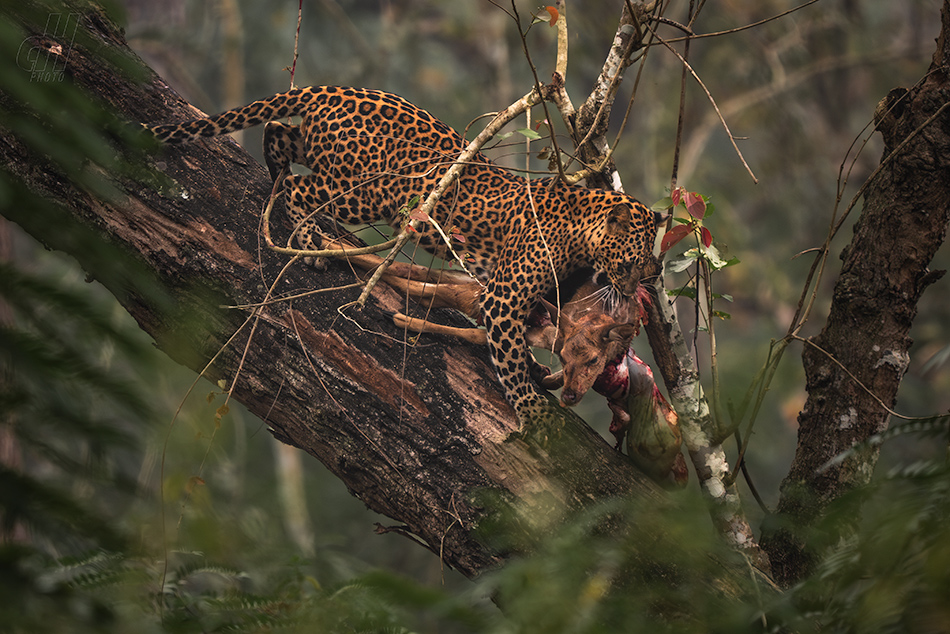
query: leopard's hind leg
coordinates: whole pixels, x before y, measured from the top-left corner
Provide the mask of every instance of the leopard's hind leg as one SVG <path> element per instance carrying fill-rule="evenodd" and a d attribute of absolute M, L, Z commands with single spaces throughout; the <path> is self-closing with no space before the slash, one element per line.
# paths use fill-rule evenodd
<path fill-rule="evenodd" d="M 304 137 L 299 127 L 278 122 L 270 122 L 265 125 L 263 137 L 263 154 L 272 180 L 276 180 L 281 170 L 292 163 L 306 165 L 306 159 Z"/>
<path fill-rule="evenodd" d="M 304 250 L 321 250 L 324 230 L 320 225 L 319 216 L 324 215 L 338 222 L 353 225 L 370 224 L 377 219 L 361 211 L 363 207 L 374 210 L 379 207 L 375 200 L 366 196 L 356 199 L 345 194 L 338 194 L 332 185 L 335 180 L 317 171 L 310 174 L 291 174 L 284 179 L 283 188 L 285 207 L 293 226 L 292 236 Z M 321 269 L 325 264 L 319 257 L 310 263 Z"/>
<path fill-rule="evenodd" d="M 318 215 L 326 213 L 329 202 L 329 196 L 316 176 L 312 174 L 306 175 L 290 174 L 283 180 L 283 190 L 285 207 L 292 224 L 292 237 L 302 250 L 320 250 L 322 246 L 322 238 L 323 232 L 318 221 Z M 318 269 L 325 269 L 325 258 L 307 258 L 306 263 Z"/>

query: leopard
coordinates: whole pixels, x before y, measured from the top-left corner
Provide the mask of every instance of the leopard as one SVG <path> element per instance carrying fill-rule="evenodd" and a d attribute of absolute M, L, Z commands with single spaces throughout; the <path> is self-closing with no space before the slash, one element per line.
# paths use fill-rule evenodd
<path fill-rule="evenodd" d="M 630 194 L 566 183 L 557 176 L 528 178 L 497 165 L 480 152 L 466 164 L 454 185 L 442 195 L 430 216 L 453 235 L 451 246 L 485 288 L 482 311 L 494 371 L 522 426 L 549 406 L 532 384 L 550 371 L 535 360 L 525 340 L 525 321 L 542 297 L 572 272 L 586 266 L 605 276 L 617 296 L 631 297 L 655 261 L 653 254 L 657 226 L 654 213 Z M 318 249 L 321 242 L 316 213 L 323 213 L 346 225 L 386 224 L 396 232 L 405 225 L 407 205 L 426 197 L 469 144 L 456 130 L 398 95 L 378 90 L 338 86 L 299 87 L 213 116 L 147 127 L 163 144 L 180 144 L 263 125 L 263 155 L 272 180 L 284 176 L 281 188 L 285 209 L 295 227 L 295 240 L 305 249 Z M 432 223 L 421 223 L 412 239 L 435 257 L 447 258 L 449 246 Z M 308 169 L 309 173 L 290 173 L 292 163 Z"/>

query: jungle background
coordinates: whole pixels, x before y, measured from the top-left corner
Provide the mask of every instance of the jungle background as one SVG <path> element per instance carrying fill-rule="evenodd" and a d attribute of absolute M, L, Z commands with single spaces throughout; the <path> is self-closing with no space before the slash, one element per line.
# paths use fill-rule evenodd
<path fill-rule="evenodd" d="M 37 554 L 3 579 L 12 596 L 2 616 L 22 631 L 117 627 L 145 617 L 146 625 L 201 629 L 269 627 L 272 602 L 308 601 L 311 628 L 319 611 L 339 630 L 407 626 L 420 631 L 512 629 L 488 599 L 505 580 L 475 584 L 444 568 L 436 557 L 397 534 L 375 534 L 375 517 L 317 462 L 272 440 L 260 422 L 234 404 L 219 422 L 214 385 L 202 384 L 185 400 L 195 376 L 161 356 L 105 291 L 84 282 L 81 269 L 8 227 L 7 281 L 23 273 L 36 297 L 18 300 L 9 283 L 4 291 L 15 310 L 6 316 L 36 336 L 6 344 L 42 345 L 50 357 L 30 368 L 14 366 L 7 411 L 16 413 L 3 442 L 6 486 L 36 495 L 15 512 L 8 496 L 4 530 L 9 541 L 37 548 Z M 927 69 L 939 25 L 937 2 L 880 3 L 823 1 L 753 29 L 693 42 L 690 59 L 722 110 L 760 183 L 754 185 L 728 142 L 703 92 L 689 85 L 678 183 L 709 196 L 717 210 L 709 222 L 722 249 L 742 262 L 717 274 L 716 291 L 735 298 L 718 328 L 720 369 L 727 398 L 740 399 L 772 340 L 784 334 L 800 294 L 808 261 L 795 255 L 822 243 L 837 193 L 837 177 L 855 138 L 869 141 L 851 171 L 845 201 L 880 161 L 881 143 L 867 127 L 878 102 L 891 88 L 916 82 Z M 354 2 L 323 0 L 304 4 L 294 83 L 377 87 L 400 94 L 460 130 L 482 112 L 497 110 L 524 93 L 533 82 L 510 18 L 490 3 Z M 134 1 L 116 7 L 131 46 L 188 100 L 210 113 L 287 89 L 294 51 L 297 5 L 224 0 L 215 3 Z M 626 189 L 649 204 L 667 195 L 677 119 L 681 67 L 673 55 L 657 50 L 649 57 L 625 133 L 615 155 Z M 924 295 L 912 334 L 915 344 L 896 410 L 911 417 L 950 410 L 950 298 L 944 282 Z M 805 400 L 800 360 L 789 354 L 771 390 L 747 459 L 750 473 L 767 506 L 773 502 L 794 450 L 795 418 Z M 577 99 L 584 97 L 599 72 L 619 14 L 617 2 L 570 5 L 571 46 L 567 90 Z M 791 8 L 790 2 L 733 2 L 706 7 L 695 29 L 713 33 L 749 24 Z M 879 473 L 945 456 L 947 438 L 910 436 L 886 443 Z M 540 23 L 529 31 L 530 54 L 545 78 L 553 67 L 555 31 Z M 608 412 L 587 399 L 579 413 L 607 438 Z M 501 147 L 493 155 L 513 165 L 523 162 L 523 147 Z M 826 277 L 815 316 L 826 315 L 834 274 Z M 260 130 L 250 130 L 240 140 L 259 159 Z M 171 551 L 169 585 L 160 590 L 166 547 Z M 42 505 L 64 509 L 61 517 L 42 523 Z M 753 527 L 764 514 L 744 491 Z M 6 29 L 4 51 L 16 50 L 16 30 Z M 52 355 L 65 349 L 74 365 L 64 368 Z M 552 543 L 552 554 L 573 546 L 567 537 Z M 162 591 L 170 603 L 167 616 L 155 606 Z M 690 329 L 690 303 L 682 300 L 680 315 Z M 932 268 L 949 268 L 946 246 Z M 621 89 L 620 104 L 630 97 L 632 75 Z M 672 6 L 668 16 L 682 19 L 687 8 Z M 207 607 L 213 594 L 234 600 Z M 837 253 L 851 236 L 841 235 L 831 252 Z M 539 8 L 520 2 L 523 18 Z M 52 443 L 39 430 L 57 429 Z M 649 361 L 645 341 L 636 348 Z M 698 358 L 708 355 L 699 337 Z"/>

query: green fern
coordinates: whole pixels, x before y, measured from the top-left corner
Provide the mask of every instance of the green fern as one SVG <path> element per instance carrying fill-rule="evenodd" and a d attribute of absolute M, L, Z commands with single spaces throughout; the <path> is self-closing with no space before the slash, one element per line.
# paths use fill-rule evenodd
<path fill-rule="evenodd" d="M 790 623 L 827 632 L 919 632 L 940 631 L 949 620 L 947 598 L 950 594 L 950 469 L 945 462 L 918 462 L 906 467 L 896 469 L 861 492 L 864 515 L 857 532 L 847 540 L 830 548 L 813 575 L 787 598 L 797 614 Z M 836 521 L 838 508 L 832 508 L 831 521 Z M 850 504 L 844 512 L 852 515 Z"/>

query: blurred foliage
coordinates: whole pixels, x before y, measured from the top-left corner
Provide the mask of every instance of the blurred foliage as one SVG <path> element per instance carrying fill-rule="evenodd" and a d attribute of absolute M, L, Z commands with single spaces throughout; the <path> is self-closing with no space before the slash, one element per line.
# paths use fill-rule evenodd
<path fill-rule="evenodd" d="M 825 556 L 813 575 L 791 591 L 775 609 L 775 613 L 795 631 L 848 632 L 950 632 L 950 514 L 950 464 L 945 457 L 937 460 L 924 460 L 893 468 L 874 483 L 837 501 L 811 536 L 812 543 L 826 546 Z M 860 527 L 856 534 L 842 543 L 824 545 L 823 535 L 832 533 L 823 529 L 833 524 L 853 523 L 860 517 Z M 949 438 L 947 419 L 932 422 L 918 435 L 918 440 L 935 440 L 946 449 Z"/>
<path fill-rule="evenodd" d="M 172 427 L 169 421 L 193 378 L 160 356 L 99 284 L 86 284 L 76 266 L 19 237 L 15 259 L 0 266 L 0 296 L 15 320 L 0 327 L 0 447 L 6 457 L 0 467 L 0 630 L 31 632 L 99 631 L 516 632 L 719 631 L 946 632 L 950 591 L 950 475 L 946 466 L 947 426 L 891 440 L 891 471 L 835 505 L 827 522 L 853 521 L 865 509 L 857 534 L 846 543 L 825 543 L 820 525 L 810 539 L 826 555 L 814 576 L 782 595 L 757 582 L 745 562 L 723 549 L 695 492 L 678 493 L 661 505 L 612 500 L 558 527 L 538 526 L 545 537 L 539 551 L 469 584 L 397 535 L 373 536 L 372 515 L 314 460 L 305 459 L 307 507 L 315 510 L 308 544 L 291 540 L 274 458 L 263 426 L 235 405 L 216 431 L 214 394 L 189 397 Z M 914 82 L 926 70 L 936 23 L 933 3 L 824 3 L 755 29 L 694 43 L 691 60 L 725 112 L 762 184 L 753 187 L 712 118 L 703 94 L 690 85 L 680 182 L 713 197 L 718 247 L 743 263 L 724 272 L 719 291 L 734 296 L 733 319 L 719 329 L 723 384 L 738 399 L 771 337 L 783 331 L 806 265 L 789 257 L 821 241 L 835 196 L 835 176 L 848 146 L 890 87 Z M 356 84 L 397 91 L 460 129 L 480 112 L 500 108 L 525 92 L 531 80 L 510 19 L 486 2 L 323 0 L 305 5 L 296 83 Z M 223 11 L 238 10 L 247 96 L 256 97 L 287 88 L 297 3 L 128 0 L 128 34 L 135 48 L 200 107 L 219 111 L 229 68 L 217 53 L 225 39 Z M 43 162 L 82 190 L 109 195 L 105 174 L 134 170 L 121 124 L 68 83 L 33 81 L 22 65 L 0 64 L 0 124 L 15 132 Z M 650 203 L 667 195 L 680 72 L 674 57 L 653 49 L 617 158 L 628 187 Z M 7 169 L 0 172 L 0 213 L 28 229 L 57 226 L 47 246 L 100 254 L 93 276 L 114 292 L 149 292 L 148 278 L 126 254 L 109 249 Z M 950 408 L 946 355 L 950 306 L 945 292 L 926 294 L 914 333 L 919 341 L 899 407 L 921 414 Z M 747 458 L 769 492 L 784 472 L 801 397 L 800 367 L 786 361 L 775 381 L 773 401 Z M 572 34 L 569 88 L 577 103 L 587 94 L 613 35 L 619 2 L 594 1 L 570 5 Z M 707 7 L 695 29 L 707 33 L 756 21 L 791 6 L 772 0 Z M 26 12 L 53 12 L 55 3 L 33 2 L 0 6 L 0 59 L 17 60 L 25 35 L 14 24 Z M 554 32 L 534 26 L 528 40 L 542 79 L 553 66 Z M 874 137 L 850 177 L 852 190 L 877 162 Z M 603 530 L 619 516 L 630 529 L 621 536 Z M 523 146 L 498 148 L 523 163 Z M 524 23 L 535 5 L 519 2 Z M 934 267 L 946 267 L 946 248 Z M 259 154 L 259 137 L 246 145 Z"/>

